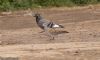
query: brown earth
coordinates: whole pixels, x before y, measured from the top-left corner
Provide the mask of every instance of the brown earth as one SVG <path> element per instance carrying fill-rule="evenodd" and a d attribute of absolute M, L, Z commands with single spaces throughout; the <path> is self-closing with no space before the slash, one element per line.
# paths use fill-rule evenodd
<path fill-rule="evenodd" d="M 9 14 L 1 14 L 0 19 L 0 45 L 1 43 L 0 50 L 0 56 L 3 57 L 7 56 L 11 57 L 12 56 L 16 56 L 20 57 L 20 60 L 100 60 L 100 24 L 100 8 L 98 7 L 92 8 L 88 7 L 90 8 L 72 9 L 61 8 L 47 9 L 33 10 L 33 12 L 35 12 L 37 11 L 43 15 L 45 19 L 47 19 L 63 25 L 65 27 L 64 30 L 69 32 L 70 33 L 66 33 L 55 35 L 55 40 L 51 40 L 48 38 L 51 38 L 47 36 L 46 33 L 38 33 L 42 31 L 36 24 L 35 19 L 36 18 L 34 18 L 28 14 L 21 12 L 16 12 Z M 62 28 L 61 30 L 63 30 Z M 34 47 L 35 46 L 37 47 Z"/>

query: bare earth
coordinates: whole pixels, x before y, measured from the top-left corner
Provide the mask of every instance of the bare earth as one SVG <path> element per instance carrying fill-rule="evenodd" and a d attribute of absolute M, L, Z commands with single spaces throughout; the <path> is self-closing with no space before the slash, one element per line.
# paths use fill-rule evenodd
<path fill-rule="evenodd" d="M 0 19 L 0 57 L 7 59 L 5 58 L 7 57 L 11 57 L 18 58 L 18 60 L 100 60 L 100 7 L 95 7 L 94 9 L 90 8 L 72 9 L 61 8 L 53 9 L 41 9 L 37 11 L 42 14 L 44 17 L 44 18 L 55 22 L 63 25 L 64 26 L 65 26 L 64 30 L 69 32 L 70 33 L 66 33 L 55 35 L 55 40 L 49 40 L 50 36 L 49 38 L 45 33 L 38 33 L 42 31 L 36 24 L 35 19 L 35 18 L 31 16 L 26 13 L 25 15 L 24 12 L 13 12 L 15 13 L 4 15 L 6 14 L 1 14 Z M 33 12 L 36 12 L 36 10 L 33 10 Z"/>

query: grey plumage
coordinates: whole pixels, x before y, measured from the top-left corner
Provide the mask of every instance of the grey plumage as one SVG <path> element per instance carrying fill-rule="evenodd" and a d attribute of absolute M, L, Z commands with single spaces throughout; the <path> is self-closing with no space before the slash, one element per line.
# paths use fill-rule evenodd
<path fill-rule="evenodd" d="M 36 17 L 36 20 L 37 24 L 40 28 L 44 29 L 44 27 L 51 28 L 65 28 L 61 25 L 53 23 L 55 22 L 48 21 L 44 19 L 43 18 L 40 14 L 36 14 L 32 16 Z"/>
<path fill-rule="evenodd" d="M 43 18 L 40 14 L 36 13 L 38 14 L 34 14 L 32 15 L 36 18 L 36 22 L 38 26 L 46 32 L 48 33 L 48 35 L 52 37 L 53 40 L 55 38 L 52 36 L 53 35 L 48 32 L 48 28 L 65 28 L 61 25 L 53 23 L 55 22 L 49 21 L 48 21 L 44 19 Z"/>

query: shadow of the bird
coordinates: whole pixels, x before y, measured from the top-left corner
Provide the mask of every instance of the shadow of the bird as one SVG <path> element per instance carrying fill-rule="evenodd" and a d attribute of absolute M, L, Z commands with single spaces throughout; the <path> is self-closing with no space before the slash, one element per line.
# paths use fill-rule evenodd
<path fill-rule="evenodd" d="M 56 35 L 61 34 L 70 33 L 68 31 L 64 30 L 53 29 L 49 29 L 49 31 L 50 33 Z"/>

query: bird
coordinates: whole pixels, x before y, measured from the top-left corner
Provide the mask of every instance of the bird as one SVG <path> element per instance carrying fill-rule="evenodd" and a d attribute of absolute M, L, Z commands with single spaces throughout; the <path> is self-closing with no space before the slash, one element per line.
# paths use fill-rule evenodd
<path fill-rule="evenodd" d="M 59 24 L 57 24 L 51 21 L 48 21 L 41 16 L 42 15 L 38 13 L 34 14 L 33 12 L 32 16 L 35 17 L 37 25 L 44 31 L 42 32 L 46 32 L 51 38 L 50 40 L 54 40 L 54 36 L 50 33 L 49 33 L 48 29 L 54 29 L 55 31 L 55 28 L 63 28 L 65 27 Z"/>

